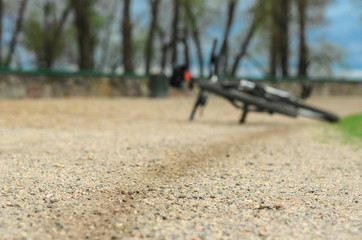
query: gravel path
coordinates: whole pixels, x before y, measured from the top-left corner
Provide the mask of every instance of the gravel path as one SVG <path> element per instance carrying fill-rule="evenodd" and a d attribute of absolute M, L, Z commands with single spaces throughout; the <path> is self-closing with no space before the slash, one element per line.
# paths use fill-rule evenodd
<path fill-rule="evenodd" d="M 119 239 L 123 238 L 176 239 L 362 239 L 362 203 L 361 188 L 362 144 L 347 145 L 338 140 L 339 134 L 332 125 L 301 118 L 296 120 L 281 116 L 251 115 L 246 125 L 241 126 L 236 123 L 240 115 L 227 102 L 213 97 L 202 117 L 191 123 L 186 120 L 194 99 L 188 98 L 175 98 L 164 100 L 134 99 L 73 99 L 18 101 L 0 100 L 0 239 Z M 313 98 L 312 103 L 343 115 L 362 111 L 362 97 L 339 98 Z"/>

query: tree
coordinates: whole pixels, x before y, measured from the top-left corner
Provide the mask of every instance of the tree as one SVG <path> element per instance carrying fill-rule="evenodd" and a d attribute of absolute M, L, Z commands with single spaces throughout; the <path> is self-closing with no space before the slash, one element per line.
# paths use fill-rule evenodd
<path fill-rule="evenodd" d="M 225 74 L 227 73 L 228 61 L 228 54 L 229 42 L 230 32 L 234 19 L 235 12 L 237 7 L 238 0 L 229 0 L 228 4 L 227 13 L 227 20 L 226 24 L 222 43 L 219 58 L 220 56 L 221 65 L 223 68 L 223 73 Z"/>
<path fill-rule="evenodd" d="M 305 0 L 297 0 L 298 15 L 299 35 L 298 37 L 299 41 L 299 49 L 298 54 L 299 52 L 298 67 L 298 75 L 301 76 L 307 76 L 308 62 L 308 57 L 306 42 L 306 35 L 305 37 L 306 29 L 306 21 L 307 1 Z"/>
<path fill-rule="evenodd" d="M 315 74 L 313 75 L 332 76 L 333 74 L 333 70 L 332 66 L 336 64 L 341 65 L 343 64 L 342 60 L 343 58 L 344 52 L 340 49 L 332 44 L 327 42 L 322 38 L 318 47 L 312 48 L 309 52 L 308 56 L 309 61 L 308 68 L 308 73 Z"/>
<path fill-rule="evenodd" d="M 192 37 L 196 48 L 199 67 L 199 72 L 202 77 L 204 74 L 204 64 L 203 53 L 201 45 L 200 34 L 199 25 L 191 6 L 192 6 L 196 3 L 191 4 L 190 0 L 184 0 L 184 5 L 186 18 L 188 21 L 187 23 L 189 24 L 192 32 Z"/>
<path fill-rule="evenodd" d="M 27 20 L 24 25 L 24 46 L 29 50 L 34 52 L 36 57 L 36 64 L 38 68 L 50 68 L 53 66 L 54 62 L 58 56 L 62 54 L 65 46 L 65 37 L 63 33 L 66 22 L 69 15 L 71 11 L 71 7 L 68 3 L 57 18 L 55 1 L 50 1 L 48 0 L 44 2 L 43 9 L 43 22 L 39 17 L 40 14 L 37 12 L 33 12 L 31 16 Z"/>
<path fill-rule="evenodd" d="M 271 6 L 271 17 L 270 40 L 270 59 L 269 74 L 273 76 L 277 75 L 279 70 L 281 70 L 283 76 L 287 76 L 289 73 L 289 63 L 288 65 L 289 57 L 289 26 L 290 18 L 289 14 L 290 12 L 289 8 L 290 8 L 289 0 L 274 0 Z"/>
<path fill-rule="evenodd" d="M 280 5 L 280 15 L 279 19 L 280 23 L 280 46 L 279 44 L 280 50 L 279 48 L 280 54 L 280 66 L 282 71 L 282 75 L 284 76 L 288 76 L 289 74 L 289 33 L 290 11 L 290 0 L 281 0 Z"/>
<path fill-rule="evenodd" d="M 123 54 L 123 58 L 124 68 L 126 72 L 132 72 L 134 71 L 133 60 L 133 51 L 132 32 L 132 28 L 131 17 L 130 12 L 131 0 L 122 0 L 120 1 L 124 1 L 123 11 L 122 28 L 122 38 Z"/>
<path fill-rule="evenodd" d="M 235 76 L 236 73 L 241 61 L 243 57 L 247 55 L 247 50 L 250 43 L 256 31 L 256 30 L 260 24 L 265 13 L 263 1 L 259 0 L 254 7 L 253 11 L 253 18 L 251 23 L 249 27 L 245 38 L 244 41 L 242 41 L 239 52 L 236 56 L 234 62 L 233 67 L 232 65 L 231 75 Z"/>
<path fill-rule="evenodd" d="M 159 13 L 160 0 L 149 0 L 150 7 L 151 11 L 151 19 L 149 29 L 149 33 L 147 41 L 146 51 L 145 56 L 146 64 L 146 68 L 145 70 L 147 74 L 150 72 L 150 68 L 152 63 L 153 56 L 154 40 L 155 33 L 157 29 L 157 25 Z"/>
<path fill-rule="evenodd" d="M 15 28 L 13 32 L 9 47 L 9 49 L 5 62 L 5 66 L 8 67 L 11 63 L 17 43 L 20 32 L 22 31 L 23 21 L 27 5 L 28 0 L 22 0 L 20 4 L 20 5 L 16 22 Z"/>
<path fill-rule="evenodd" d="M 101 55 L 100 60 L 97 64 L 97 67 L 102 71 L 106 66 L 114 68 L 113 64 L 119 63 L 119 60 L 112 59 L 114 54 L 118 56 L 121 50 L 119 50 L 112 54 L 111 48 L 113 48 L 111 41 L 111 37 L 113 34 L 113 27 L 116 16 L 119 9 L 118 6 L 119 0 L 105 0 L 97 2 L 99 3 L 98 9 L 104 22 L 99 25 L 106 25 L 102 30 L 96 32 L 101 32 L 102 38 L 101 42 L 100 51 Z M 110 64 L 109 61 L 114 61 Z"/>
<path fill-rule="evenodd" d="M 277 22 L 277 19 L 279 14 L 278 9 L 279 11 L 279 5 L 277 4 L 272 4 L 271 7 L 271 18 L 270 37 L 270 43 L 269 62 L 269 74 L 273 76 L 275 76 L 277 71 L 277 54 L 278 44 L 279 30 Z"/>
<path fill-rule="evenodd" d="M 0 0 L 0 66 L 2 66 L 2 46 L 3 40 L 2 42 L 3 32 L 3 15 L 4 5 L 3 0 Z"/>
<path fill-rule="evenodd" d="M 177 46 L 177 44 L 179 40 L 179 32 L 180 12 L 180 0 L 173 0 L 173 17 L 171 25 L 171 39 L 170 43 L 171 55 L 171 63 L 173 67 L 176 63 L 178 55 Z"/>
<path fill-rule="evenodd" d="M 190 66 L 190 54 L 189 39 L 189 31 L 187 25 L 183 27 L 183 35 L 181 39 L 183 45 L 184 55 L 184 59 L 185 65 L 189 70 Z"/>
<path fill-rule="evenodd" d="M 92 31 L 91 24 L 91 20 L 93 12 L 94 0 L 78 0 L 76 1 L 71 1 L 72 5 L 75 15 L 75 25 L 77 32 L 78 54 L 78 67 L 81 69 L 93 69 L 94 63 L 94 58 L 93 60 L 94 55 L 95 43 L 95 35 Z"/>
<path fill-rule="evenodd" d="M 298 12 L 298 20 L 299 32 L 298 39 L 299 43 L 298 56 L 298 76 L 308 76 L 308 70 L 310 63 L 310 59 L 308 51 L 308 47 L 306 35 L 308 25 L 314 24 L 318 24 L 323 22 L 323 15 L 325 7 L 329 0 L 313 0 L 315 1 L 307 0 L 298 0 L 296 1 Z"/>

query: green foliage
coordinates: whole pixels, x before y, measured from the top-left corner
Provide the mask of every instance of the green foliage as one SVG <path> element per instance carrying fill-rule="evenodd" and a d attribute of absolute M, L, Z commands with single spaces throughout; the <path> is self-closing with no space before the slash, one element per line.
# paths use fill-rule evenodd
<path fill-rule="evenodd" d="M 56 24 L 52 24 L 49 30 L 46 30 L 43 26 L 42 20 L 40 18 L 38 12 L 33 12 L 24 23 L 24 30 L 23 28 L 24 38 L 23 43 L 25 48 L 36 55 L 36 64 L 39 69 L 45 66 L 46 56 L 46 52 L 51 50 L 52 59 L 53 61 L 59 57 L 63 54 L 67 43 L 67 34 L 62 34 L 55 41 L 55 36 Z M 46 41 L 51 41 L 50 49 L 46 47 Z"/>
<path fill-rule="evenodd" d="M 188 26 L 190 30 L 197 30 L 201 32 L 211 24 L 220 21 L 221 16 L 220 7 L 224 3 L 220 1 L 211 0 L 205 1 L 207 0 L 182 0 L 180 1 L 183 11 L 182 20 L 184 24 Z M 191 11 L 190 14 L 192 14 L 194 19 L 190 18 L 187 13 L 187 11 Z M 216 12 L 214 8 L 218 9 Z"/>
<path fill-rule="evenodd" d="M 90 16 L 90 26 L 92 30 L 92 34 L 95 35 L 105 26 L 109 18 L 110 17 L 105 17 L 100 14 L 94 6 L 92 6 Z M 95 39 L 97 39 L 96 37 Z"/>
<path fill-rule="evenodd" d="M 362 140 L 362 114 L 356 114 L 358 115 L 354 115 L 343 118 L 338 124 L 339 129 L 341 129 L 341 130 L 349 135 L 356 137 L 361 140 Z"/>
<path fill-rule="evenodd" d="M 27 20 L 24 25 L 24 39 L 23 43 L 26 48 L 27 49 L 34 52 L 35 54 L 39 54 L 42 52 L 44 35 L 46 34 L 41 25 L 37 14 L 33 12 Z"/>
<path fill-rule="evenodd" d="M 204 0 L 181 0 L 180 2 L 183 7 L 184 7 L 188 4 L 190 4 L 192 11 L 195 16 L 201 16 L 205 13 L 206 1 Z M 191 19 L 186 19 L 186 21 L 189 21 Z"/>

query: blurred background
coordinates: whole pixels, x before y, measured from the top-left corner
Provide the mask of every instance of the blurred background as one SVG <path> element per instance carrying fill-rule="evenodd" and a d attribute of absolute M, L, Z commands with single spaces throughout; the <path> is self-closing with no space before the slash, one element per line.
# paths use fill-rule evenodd
<path fill-rule="evenodd" d="M 213 39 L 218 39 L 218 52 L 220 56 L 219 72 L 226 76 L 248 76 L 261 78 L 267 76 L 286 77 L 318 77 L 344 79 L 362 79 L 362 1 L 356 0 L 182 0 L 0 0 L 0 60 L 2 73 L 21 73 L 28 71 L 39 72 L 48 74 L 60 70 L 64 73 L 84 70 L 101 74 L 124 74 L 148 76 L 150 74 L 171 73 L 174 66 L 184 64 L 189 66 L 194 76 L 207 76 L 209 57 Z"/>

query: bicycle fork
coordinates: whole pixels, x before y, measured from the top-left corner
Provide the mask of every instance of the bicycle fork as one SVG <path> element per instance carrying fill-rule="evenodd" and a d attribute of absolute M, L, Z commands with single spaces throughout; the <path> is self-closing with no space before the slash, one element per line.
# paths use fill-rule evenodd
<path fill-rule="evenodd" d="M 199 93 L 196 101 L 190 116 L 190 120 L 191 122 L 194 118 L 194 116 L 196 112 L 198 107 L 201 106 L 205 106 L 206 104 L 207 99 L 207 95 L 204 94 L 204 90 L 202 88 Z"/>
<path fill-rule="evenodd" d="M 241 124 L 245 123 L 247 115 L 249 111 L 249 105 L 245 103 L 244 102 L 243 110 L 239 123 Z"/>

